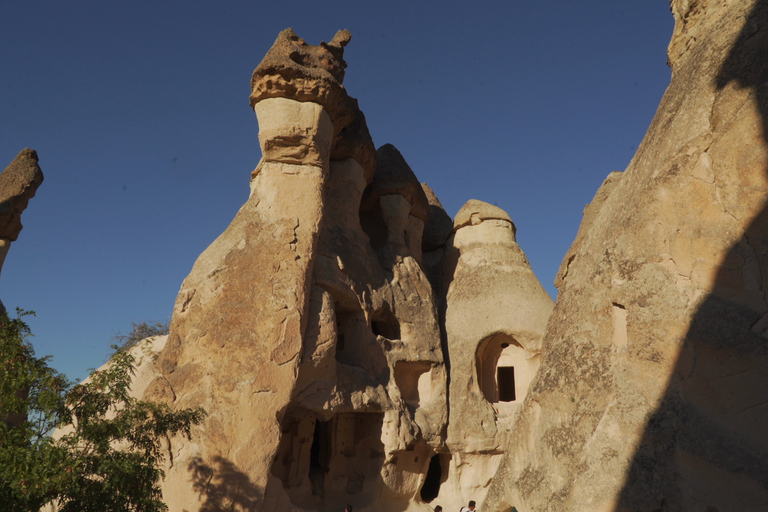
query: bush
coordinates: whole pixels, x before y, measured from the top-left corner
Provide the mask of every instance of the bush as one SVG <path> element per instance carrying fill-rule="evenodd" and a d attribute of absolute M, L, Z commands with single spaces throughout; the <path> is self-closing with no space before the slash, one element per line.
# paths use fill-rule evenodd
<path fill-rule="evenodd" d="M 131 322 L 131 331 L 127 334 L 123 334 L 119 332 L 113 336 L 112 341 L 115 343 L 111 346 L 115 351 L 115 353 L 129 350 L 142 340 L 152 336 L 167 335 L 169 332 L 169 323 L 156 321 L 152 322 L 143 321 L 139 323 Z"/>

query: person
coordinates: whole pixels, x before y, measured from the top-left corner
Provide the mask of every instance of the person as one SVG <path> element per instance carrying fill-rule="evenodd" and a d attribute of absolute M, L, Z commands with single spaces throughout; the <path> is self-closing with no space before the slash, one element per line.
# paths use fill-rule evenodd
<path fill-rule="evenodd" d="M 438 505 L 434 508 L 434 512 L 442 512 L 442 507 Z"/>
<path fill-rule="evenodd" d="M 462 507 L 460 512 L 474 512 L 475 510 L 476 505 L 475 501 L 472 500 L 471 499 L 466 507 Z"/>
<path fill-rule="evenodd" d="M 352 512 L 353 508 L 354 507 L 350 504 L 347 504 L 345 508 L 345 512 Z"/>

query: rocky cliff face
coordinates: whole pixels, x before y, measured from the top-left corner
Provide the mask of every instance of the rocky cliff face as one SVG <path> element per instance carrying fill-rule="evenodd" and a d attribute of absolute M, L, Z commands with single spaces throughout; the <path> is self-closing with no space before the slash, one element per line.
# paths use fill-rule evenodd
<path fill-rule="evenodd" d="M 768 437 L 764 434 L 768 418 L 768 304 L 766 300 L 768 257 L 767 215 L 768 125 L 768 2 L 672 0 L 676 26 L 669 50 L 673 78 L 645 139 L 625 172 L 611 174 L 586 211 L 582 227 L 557 276 L 560 294 L 543 341 L 541 368 L 521 409 L 506 453 L 483 509 L 491 511 L 507 510 L 514 505 L 521 511 L 754 511 L 768 504 Z"/>

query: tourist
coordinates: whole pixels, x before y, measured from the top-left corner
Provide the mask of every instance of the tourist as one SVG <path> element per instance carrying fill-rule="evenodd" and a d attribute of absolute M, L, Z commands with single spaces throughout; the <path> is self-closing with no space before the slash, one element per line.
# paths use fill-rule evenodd
<path fill-rule="evenodd" d="M 472 500 L 471 499 L 466 507 L 462 507 L 460 512 L 474 512 L 475 510 L 476 505 L 475 501 Z"/>

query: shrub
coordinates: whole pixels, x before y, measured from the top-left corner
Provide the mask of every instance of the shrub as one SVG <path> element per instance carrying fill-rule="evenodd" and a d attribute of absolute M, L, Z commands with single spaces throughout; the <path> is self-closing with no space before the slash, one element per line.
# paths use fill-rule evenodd
<path fill-rule="evenodd" d="M 156 512 L 168 510 L 161 498 L 159 482 L 163 475 L 159 465 L 163 458 L 160 445 L 162 439 L 179 433 L 189 438 L 191 426 L 201 422 L 205 414 L 201 408 L 172 411 L 167 405 L 141 401 L 130 396 L 129 391 L 134 368 L 134 357 L 124 350 L 116 352 L 107 368 L 93 372 L 86 382 L 73 386 L 62 375 L 48 365 L 49 358 L 37 358 L 28 339 L 30 332 L 22 317 L 32 312 L 17 311 L 17 318 L 12 319 L 5 313 L 0 314 L 0 501 L 4 512 L 26 512 L 38 510 L 46 504 L 55 503 L 61 512 Z M 50 435 L 55 427 L 62 435 L 55 440 Z"/>

